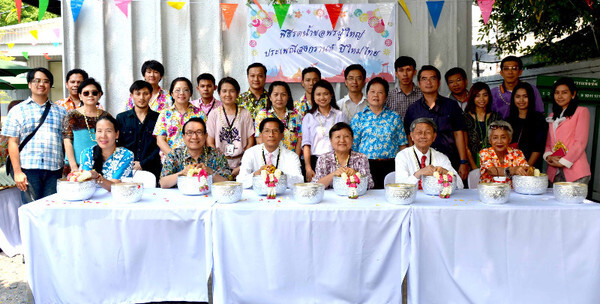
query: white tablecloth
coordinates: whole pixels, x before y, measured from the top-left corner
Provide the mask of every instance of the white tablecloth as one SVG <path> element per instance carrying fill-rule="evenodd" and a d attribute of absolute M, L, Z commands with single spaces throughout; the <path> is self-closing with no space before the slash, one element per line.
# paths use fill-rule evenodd
<path fill-rule="evenodd" d="M 22 253 L 21 240 L 19 229 L 18 212 L 18 208 L 22 205 L 20 193 L 19 189 L 15 187 L 3 190 L 0 191 L 0 248 L 7 256 L 12 257 L 18 254 Z"/>
<path fill-rule="evenodd" d="M 576 205 L 563 205 L 554 200 L 551 193 L 539 196 L 530 196 L 511 193 L 509 204 L 496 206 L 482 204 L 478 199 L 476 191 L 469 190 L 455 193 L 447 200 L 419 195 L 417 203 L 412 205 L 410 231 L 412 252 L 409 273 L 409 303 L 600 303 L 600 205 L 595 203 Z"/>
<path fill-rule="evenodd" d="M 409 241 L 408 236 L 409 207 L 392 205 L 385 202 L 383 191 L 372 191 L 356 200 L 338 196 L 332 191 L 326 191 L 324 201 L 317 205 L 301 205 L 293 202 L 289 193 L 273 201 L 258 198 L 251 190 L 246 190 L 243 195 L 248 200 L 237 204 L 217 204 L 213 207 L 212 228 L 214 267 L 214 303 L 401 303 L 401 283 L 408 266 Z"/>
<path fill-rule="evenodd" d="M 210 199 L 202 197 L 181 196 L 177 190 L 146 189 L 142 200 L 135 204 L 117 204 L 105 190 L 98 189 L 89 202 L 63 202 L 56 194 L 24 206 L 19 211 L 28 277 L 36 303 L 137 303 L 155 301 L 207 301 L 207 268 L 204 242 L 205 232 L 204 216 L 210 208 Z"/>

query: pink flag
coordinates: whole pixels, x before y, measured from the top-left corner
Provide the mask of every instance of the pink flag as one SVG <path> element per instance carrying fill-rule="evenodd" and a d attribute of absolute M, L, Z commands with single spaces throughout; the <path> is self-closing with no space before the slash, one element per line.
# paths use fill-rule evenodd
<path fill-rule="evenodd" d="M 484 23 L 485 24 L 487 24 L 489 20 L 491 14 L 492 8 L 495 2 L 495 0 L 477 0 L 481 13 Z"/>
<path fill-rule="evenodd" d="M 114 0 L 116 6 L 124 13 L 127 18 L 128 16 L 128 7 L 129 3 L 133 0 Z"/>
<path fill-rule="evenodd" d="M 57 28 L 53 29 L 54 32 L 57 37 L 60 38 L 60 28 Z"/>

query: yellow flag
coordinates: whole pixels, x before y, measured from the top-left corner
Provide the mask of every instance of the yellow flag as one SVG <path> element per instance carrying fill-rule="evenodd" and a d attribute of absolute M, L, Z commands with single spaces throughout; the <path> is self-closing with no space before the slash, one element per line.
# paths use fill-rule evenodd
<path fill-rule="evenodd" d="M 169 1 L 166 3 L 172 7 L 178 10 L 179 10 L 184 7 L 185 2 L 181 1 Z"/>
<path fill-rule="evenodd" d="M 398 0 L 399 5 L 401 6 L 407 15 L 408 17 L 410 22 L 412 23 L 411 14 L 410 16 L 410 11 L 408 9 L 404 0 Z"/>
<path fill-rule="evenodd" d="M 15 43 L 7 43 L 7 44 L 10 50 L 11 49 L 14 47 Z"/>
<path fill-rule="evenodd" d="M 38 31 L 36 30 L 31 30 L 30 33 L 37 41 L 38 38 Z"/>

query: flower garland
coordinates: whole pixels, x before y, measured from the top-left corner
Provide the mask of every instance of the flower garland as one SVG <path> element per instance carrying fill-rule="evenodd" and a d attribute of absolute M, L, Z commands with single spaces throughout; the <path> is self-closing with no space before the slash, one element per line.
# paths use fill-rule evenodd
<path fill-rule="evenodd" d="M 187 176 L 190 177 L 197 177 L 199 182 L 199 190 L 200 192 L 204 192 L 209 190 L 207 179 L 208 175 L 206 171 L 204 169 L 198 168 L 194 168 L 196 169 L 192 169 L 188 170 Z"/>
<path fill-rule="evenodd" d="M 358 195 L 357 188 L 361 181 L 360 176 L 361 178 L 361 173 L 357 172 L 353 175 L 348 176 L 345 172 L 341 174 L 341 178 L 346 181 L 347 186 L 348 184 L 348 196 L 350 199 L 354 199 L 358 198 Z"/>
<path fill-rule="evenodd" d="M 261 176 L 264 182 L 268 189 L 267 195 L 267 199 L 276 199 L 276 186 L 282 173 L 283 172 L 272 165 L 268 165 L 266 168 L 261 171 Z"/>
<path fill-rule="evenodd" d="M 67 180 L 70 182 L 83 182 L 91 179 L 92 176 L 91 171 L 85 171 L 82 170 L 78 171 L 70 172 L 67 176 Z"/>
<path fill-rule="evenodd" d="M 452 193 L 453 189 L 452 185 L 453 177 L 452 173 L 448 172 L 447 174 L 441 174 L 437 171 L 433 173 L 433 175 L 437 180 L 438 178 L 438 184 L 442 184 L 443 186 L 442 190 L 440 192 L 439 197 L 442 198 L 449 198 Z"/>

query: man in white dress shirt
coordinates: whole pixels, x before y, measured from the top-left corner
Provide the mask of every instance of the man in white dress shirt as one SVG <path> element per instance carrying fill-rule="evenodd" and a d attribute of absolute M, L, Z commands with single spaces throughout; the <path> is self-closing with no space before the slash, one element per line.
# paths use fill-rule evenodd
<path fill-rule="evenodd" d="M 355 114 L 364 110 L 368 104 L 366 96 L 362 91 L 366 83 L 366 70 L 360 64 L 352 64 L 344 69 L 345 83 L 348 89 L 348 94 L 343 98 L 337 101 L 337 104 L 340 109 L 348 118 L 351 121 Z"/>
<path fill-rule="evenodd" d="M 453 174 L 457 181 L 457 187 L 460 189 L 464 188 L 462 180 L 458 177 L 458 173 L 454 170 L 450 161 L 447 156 L 430 147 L 437 135 L 437 127 L 434 121 L 429 118 L 418 118 L 413 121 L 410 126 L 410 135 L 414 145 L 401 151 L 396 155 L 395 162 L 396 170 L 395 176 L 396 183 L 409 183 L 416 184 L 422 176 L 432 176 L 435 171 L 445 174 L 449 171 Z"/>
<path fill-rule="evenodd" d="M 287 183 L 290 188 L 293 184 L 302 182 L 303 178 L 300 167 L 300 162 L 297 154 L 287 149 L 281 144 L 284 134 L 284 125 L 278 118 L 265 118 L 259 126 L 260 136 L 263 143 L 252 147 L 246 150 L 242 158 L 239 175 L 236 180 L 243 183 L 243 188 L 248 188 L 252 186 L 252 182 L 253 176 L 260 175 L 262 170 L 268 165 L 273 165 L 282 171 L 287 176 Z"/>

